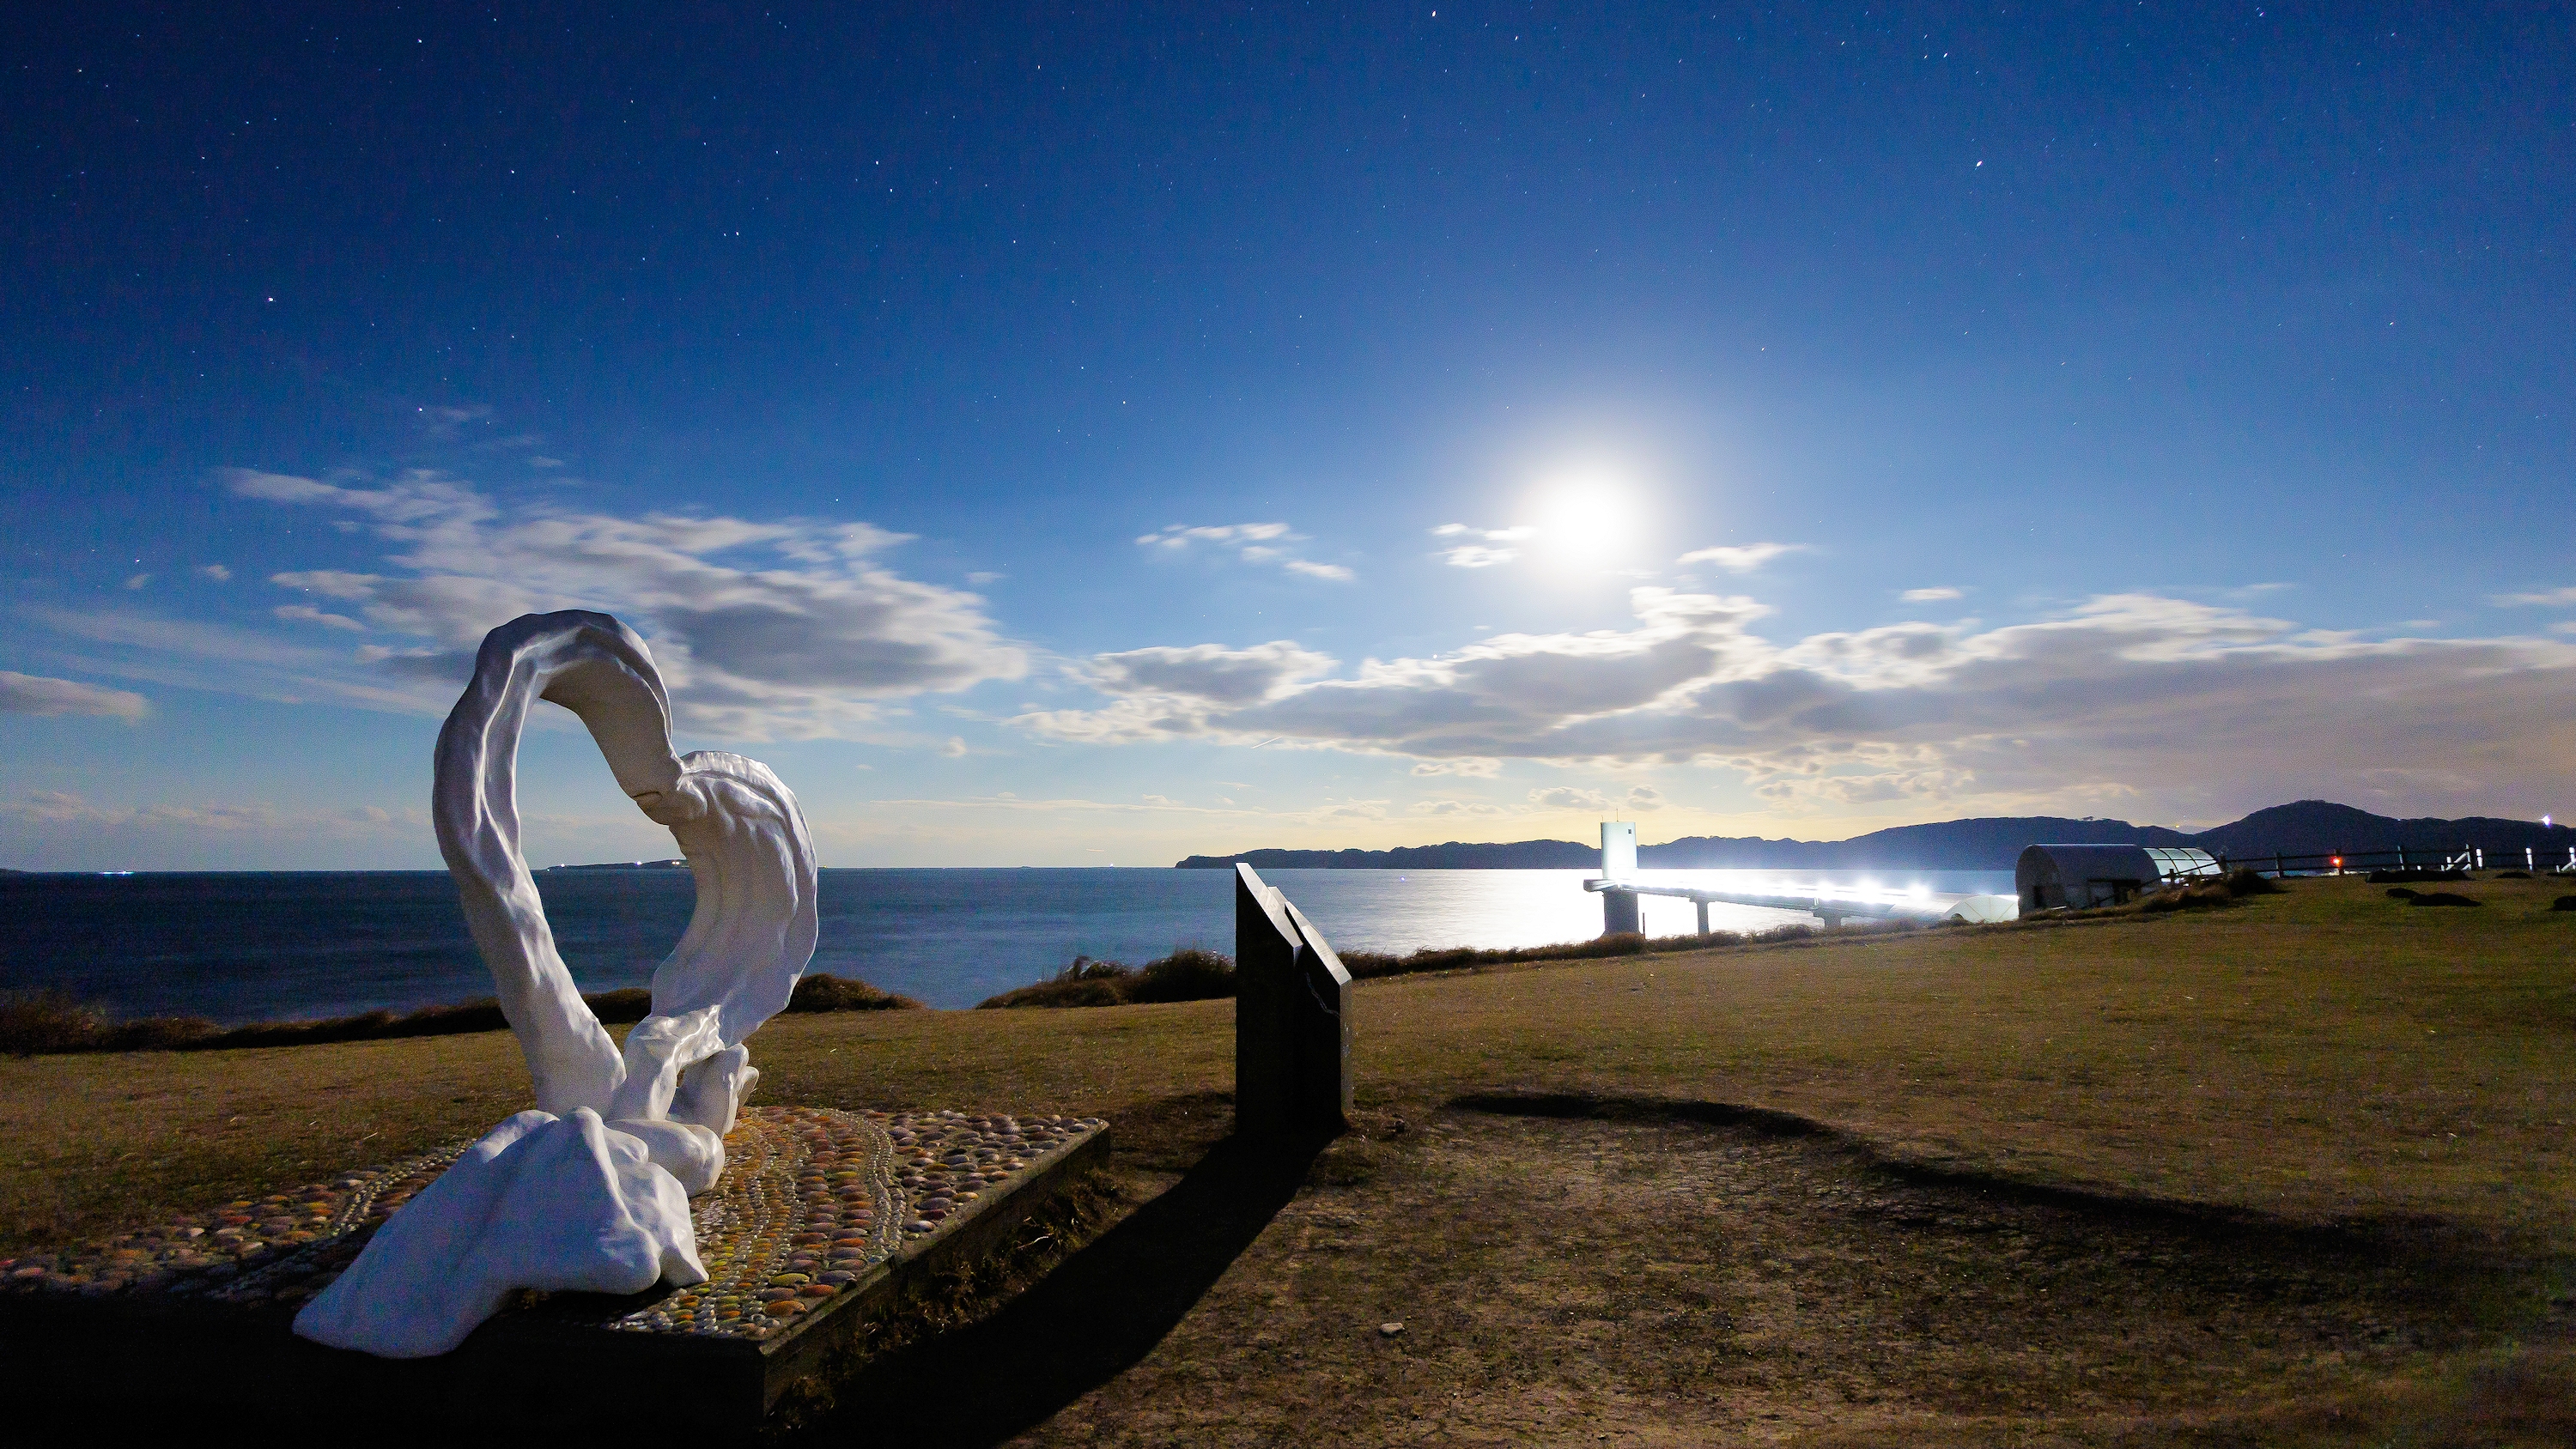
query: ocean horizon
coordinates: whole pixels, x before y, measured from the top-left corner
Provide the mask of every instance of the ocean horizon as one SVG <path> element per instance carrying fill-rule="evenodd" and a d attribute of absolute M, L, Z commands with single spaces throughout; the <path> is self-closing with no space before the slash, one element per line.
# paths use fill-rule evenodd
<path fill-rule="evenodd" d="M 14 924 L 0 959 L 0 990 L 57 990 L 126 1018 L 191 1015 L 230 1025 L 452 1003 L 492 994 L 492 982 L 467 933 L 452 879 L 442 870 L 394 871 L 15 873 L 0 877 L 0 904 Z M 942 1008 L 958 1008 L 1054 974 L 1078 956 L 1136 964 L 1190 946 L 1232 951 L 1231 871 L 1101 867 L 832 868 L 820 872 L 821 939 L 809 971 L 854 977 Z M 1402 953 L 1424 948 L 1533 946 L 1593 938 L 1601 930 L 1601 907 L 1580 870 L 1289 870 L 1265 871 L 1340 949 Z M 643 985 L 687 925 L 696 897 L 688 870 L 646 867 L 539 871 L 536 877 L 561 954 L 585 992 Z M 1961 893 L 2010 890 L 2009 871 L 1647 871 L 1647 880 L 1764 889 L 1806 885 Z M 1714 905 L 1712 928 L 1749 932 L 1809 918 L 1792 912 Z M 1648 934 L 1682 934 L 1696 925 L 1688 901 L 1644 898 Z"/>

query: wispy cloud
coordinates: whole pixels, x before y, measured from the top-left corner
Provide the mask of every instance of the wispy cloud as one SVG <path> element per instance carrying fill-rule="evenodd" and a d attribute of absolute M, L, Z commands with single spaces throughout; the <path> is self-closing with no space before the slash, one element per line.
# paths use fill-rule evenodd
<path fill-rule="evenodd" d="M 1490 758 L 1468 757 L 1461 759 L 1420 761 L 1412 767 L 1410 773 L 1416 776 L 1435 776 L 1446 775 L 1479 778 L 1494 778 L 1500 774 L 1501 760 Z"/>
<path fill-rule="evenodd" d="M 65 791 L 36 790 L 16 800 L 0 801 L 0 818 L 56 826 L 164 828 L 192 832 L 233 833 L 392 826 L 414 829 L 427 823 L 425 812 L 413 808 L 398 813 L 374 806 L 354 806 L 322 810 L 284 809 L 267 802 L 189 804 L 102 805 Z"/>
<path fill-rule="evenodd" d="M 1309 540 L 1282 521 L 1206 526 L 1173 525 L 1136 537 L 1137 545 L 1172 553 L 1188 552 L 1201 547 L 1233 552 L 1242 562 L 1280 567 L 1286 572 L 1329 581 L 1346 582 L 1356 578 L 1353 570 L 1340 565 L 1311 561 L 1297 555 L 1289 546 Z"/>
<path fill-rule="evenodd" d="M 222 564 L 210 564 L 199 567 L 196 571 L 201 577 L 216 583 L 228 582 L 233 576 L 232 571 Z"/>
<path fill-rule="evenodd" d="M 327 612 L 310 605 L 283 605 L 272 610 L 273 615 L 281 620 L 314 623 L 337 629 L 360 632 L 365 632 L 365 625 L 350 617 Z"/>
<path fill-rule="evenodd" d="M 1608 797 L 1598 790 L 1566 786 L 1553 786 L 1528 791 L 1528 800 L 1544 809 L 1561 810 L 1606 811 L 1609 807 Z"/>
<path fill-rule="evenodd" d="M 1785 554 L 1810 550 L 1812 545 L 1764 541 L 1744 545 L 1716 546 L 1694 550 L 1681 555 L 1677 562 L 1684 565 L 1707 564 L 1727 571 L 1740 573 L 1752 571 Z"/>
<path fill-rule="evenodd" d="M 2551 590 L 2493 595 L 2489 602 L 2500 607 L 2534 606 L 2541 607 L 2576 607 L 2576 586 Z"/>
<path fill-rule="evenodd" d="M 1963 590 L 1948 585 L 1907 589 L 1900 594 L 1901 601 L 1909 603 L 1925 603 L 1957 600 L 1963 597 Z"/>
<path fill-rule="evenodd" d="M 1450 566 L 1473 569 L 1496 566 L 1516 560 L 1520 555 L 1518 548 L 1508 546 L 1535 536 L 1537 530 L 1531 526 L 1519 525 L 1498 529 L 1480 529 L 1459 523 L 1447 523 L 1430 530 L 1435 537 L 1458 540 L 1433 555 Z"/>
<path fill-rule="evenodd" d="M 119 718 L 133 723 L 149 713 L 149 704 L 141 694 L 68 680 L 0 670 L 0 712 L 44 716 L 87 716 Z"/>

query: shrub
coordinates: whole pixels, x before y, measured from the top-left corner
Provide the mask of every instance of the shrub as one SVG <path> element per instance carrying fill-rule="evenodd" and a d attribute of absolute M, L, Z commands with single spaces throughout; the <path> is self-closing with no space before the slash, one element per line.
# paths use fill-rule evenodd
<path fill-rule="evenodd" d="M 902 1010 L 923 1009 L 923 1003 L 911 997 L 885 991 L 861 980 L 819 972 L 800 978 L 785 1010 L 796 1013 L 876 1010 Z"/>
<path fill-rule="evenodd" d="M 2194 881 L 2171 886 L 2141 900 L 2138 908 L 2145 913 L 2159 913 L 2182 910 L 2216 909 L 2233 906 L 2239 894 L 2225 881 Z"/>
<path fill-rule="evenodd" d="M 0 1051 L 22 1055 L 81 1050 L 107 1027 L 104 1014 L 56 990 L 14 992 L 0 999 Z"/>
<path fill-rule="evenodd" d="M 1046 981 L 1002 993 L 978 1003 L 978 1009 L 1085 1007 L 1222 998 L 1234 995 L 1234 964 L 1230 957 L 1197 948 L 1183 948 L 1140 969 L 1078 955 L 1070 965 Z"/>
<path fill-rule="evenodd" d="M 2277 880 L 2267 877 L 2250 868 L 2240 868 L 2226 875 L 2223 882 L 2224 888 L 2230 896 L 2239 898 L 2247 896 L 2282 893 L 2285 889 Z"/>
<path fill-rule="evenodd" d="M 979 1002 L 978 1009 L 1060 1008 L 1125 1005 L 1115 986 L 1105 981 L 1093 979 L 1079 982 L 1048 981 L 1002 993 Z"/>
<path fill-rule="evenodd" d="M 1146 965 L 1127 987 L 1126 1000 L 1141 1002 L 1172 1002 L 1233 997 L 1236 990 L 1235 964 L 1230 957 L 1197 948 L 1185 948 Z"/>

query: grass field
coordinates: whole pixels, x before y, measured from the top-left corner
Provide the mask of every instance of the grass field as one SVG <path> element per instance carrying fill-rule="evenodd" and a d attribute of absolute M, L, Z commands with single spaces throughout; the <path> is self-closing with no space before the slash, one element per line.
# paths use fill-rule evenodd
<path fill-rule="evenodd" d="M 2482 908 L 2411 908 L 2356 880 L 2328 880 L 2215 911 L 1915 933 L 1370 981 L 1357 992 L 1362 1131 L 1286 1164 L 1227 1149 L 1231 1006 L 1225 1001 L 1052 1012 L 886 1012 L 777 1018 L 755 1040 L 764 1100 L 1079 1111 L 1113 1119 L 1124 1220 L 984 1323 L 915 1347 L 873 1379 L 866 1418 L 824 1419 L 805 1436 L 853 1443 L 863 1427 L 966 1442 L 1456 1442 L 2174 1444 L 2576 1443 L 2576 915 L 2546 909 L 2565 883 L 2487 880 L 2456 888 Z M 0 1250 L 73 1239 L 474 1133 L 525 1102 L 514 1041 L 495 1033 L 278 1049 L 0 1059 Z"/>

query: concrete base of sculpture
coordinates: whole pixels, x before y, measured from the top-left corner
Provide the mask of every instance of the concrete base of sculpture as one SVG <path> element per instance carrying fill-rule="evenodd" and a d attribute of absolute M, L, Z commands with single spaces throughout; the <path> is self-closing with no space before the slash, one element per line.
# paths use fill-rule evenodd
<path fill-rule="evenodd" d="M 292 1316 L 346 1270 L 385 1219 L 439 1178 L 469 1145 L 216 1210 L 77 1252 L 0 1261 L 0 1361 L 60 1409 L 121 1411 L 147 1405 L 337 1420 L 582 1429 L 646 1416 L 660 1430 L 734 1432 L 758 1426 L 788 1388 L 847 1358 L 864 1327 L 936 1276 L 1007 1246 L 1011 1232 L 1106 1155 L 1107 1131 L 1097 1120 L 747 1108 L 725 1140 L 729 1165 L 718 1188 L 688 1203 L 707 1282 L 622 1296 L 588 1293 L 522 1294 L 448 1355 L 403 1361 L 325 1347 L 290 1333 Z"/>

